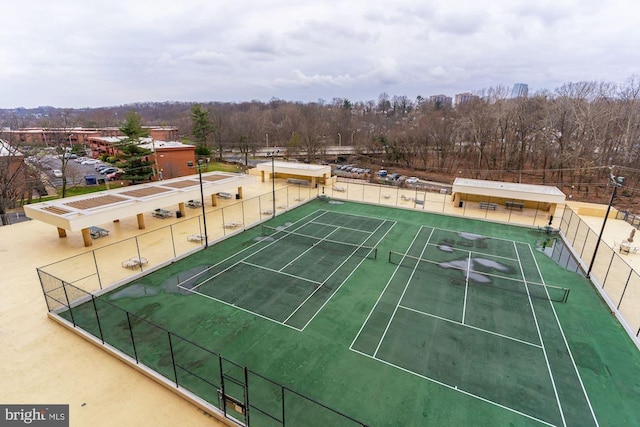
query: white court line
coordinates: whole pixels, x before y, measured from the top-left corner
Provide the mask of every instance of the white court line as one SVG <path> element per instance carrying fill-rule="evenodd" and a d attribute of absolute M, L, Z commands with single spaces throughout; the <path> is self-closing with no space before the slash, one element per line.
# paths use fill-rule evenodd
<path fill-rule="evenodd" d="M 285 269 L 299 259 L 305 255 L 313 249 L 316 245 L 322 241 L 326 240 L 326 239 L 338 230 L 338 228 L 335 228 L 335 229 L 325 236 L 321 238 L 317 238 L 313 237 L 313 238 L 318 240 L 317 242 L 294 258 L 289 262 L 281 268 L 281 271 Z M 285 238 L 288 236 L 284 236 Z M 277 239 L 279 240 L 283 239 L 281 238 L 282 239 Z M 312 236 L 307 236 L 310 237 Z"/>
<path fill-rule="evenodd" d="M 477 395 L 456 387 L 418 373 L 394 364 L 382 359 L 375 357 L 354 349 L 350 347 L 350 350 L 355 352 L 361 355 L 375 360 L 382 363 L 423 379 L 428 381 L 450 389 L 450 390 L 455 391 L 479 400 L 501 408 L 508 411 L 522 416 L 550 427 L 556 427 L 552 424 L 527 414 Z"/>
<path fill-rule="evenodd" d="M 571 360 L 577 377 L 580 383 L 581 388 L 589 407 L 591 414 L 596 426 L 599 426 L 595 413 L 580 375 L 576 364 L 560 322 L 554 307 L 553 303 L 549 299 L 549 303 L 553 312 L 561 334 L 566 348 Z M 534 254 L 532 250 L 530 244 L 528 246 L 542 282 L 544 283 L 544 279 L 540 270 Z"/>
<path fill-rule="evenodd" d="M 340 226 L 335 224 L 331 224 L 315 221 L 313 220 L 308 223 L 332 227 L 336 227 L 338 228 L 356 232 L 359 232 L 371 234 L 375 232 L 376 231 L 370 231 L 366 230 L 356 229 L 348 227 Z"/>
<path fill-rule="evenodd" d="M 394 279 L 395 275 L 401 266 L 398 264 L 395 269 L 393 274 L 392 274 L 384 288 L 378 297 L 375 304 L 370 311 L 355 337 L 352 342 L 349 348 L 353 350 L 353 346 L 359 337 L 362 331 L 366 325 L 374 311 L 375 311 L 379 303 L 393 279 Z M 420 232 L 424 226 L 421 226 L 417 233 L 415 234 L 413 239 L 409 247 L 410 248 L 415 242 Z"/>
<path fill-rule="evenodd" d="M 304 326 L 303 330 L 312 322 L 317 315 L 333 297 L 353 274 L 354 274 L 363 262 L 364 262 L 365 258 L 363 258 L 360 262 L 350 273 L 336 289 L 327 300 L 323 303 L 312 317 L 308 321 Z M 384 220 L 384 222 L 380 224 L 379 229 L 384 223 L 391 222 L 391 226 L 380 239 L 375 243 L 374 247 L 378 245 L 387 235 L 396 224 L 396 221 L 391 221 Z"/>
<path fill-rule="evenodd" d="M 285 324 L 281 322 L 266 316 L 244 308 L 242 306 L 236 305 L 214 297 L 197 291 L 193 291 L 194 294 L 204 297 L 234 308 L 259 317 L 272 322 L 278 324 L 288 327 L 297 331 L 301 332 L 302 330 L 290 325 Z"/>
<path fill-rule="evenodd" d="M 467 324 L 465 324 L 449 319 L 429 313 L 428 313 L 405 306 L 401 305 L 399 307 L 422 315 L 435 318 L 444 321 L 489 334 L 501 337 L 502 338 L 518 342 L 523 344 L 542 349 L 541 345 L 522 340 L 495 332 Z"/>
<path fill-rule="evenodd" d="M 245 261 L 240 261 L 240 264 L 243 264 L 251 266 L 257 268 L 265 270 L 279 274 L 284 275 L 295 278 L 300 280 L 305 281 L 312 283 L 316 285 L 322 285 L 323 283 L 324 282 L 320 282 L 303 277 L 284 272 L 263 266 Z"/>
<path fill-rule="evenodd" d="M 220 261 L 208 268 L 182 281 L 183 282 L 188 281 L 200 276 L 213 269 L 219 265 L 237 256 L 240 254 L 264 243 L 263 241 L 257 241 L 257 242 L 242 250 L 235 253 Z M 296 221 L 292 225 L 296 224 L 317 213 L 318 212 L 324 212 L 322 215 L 328 211 L 318 210 L 313 212 L 312 212 Z M 257 251 L 249 255 L 242 259 L 243 260 L 250 258 L 253 254 L 258 253 L 267 247 L 276 242 L 277 241 L 273 241 Z M 189 290 L 189 288 L 185 288 L 178 285 L 180 288 Z M 301 226 L 297 227 L 299 228 L 308 223 L 308 221 Z"/>
<path fill-rule="evenodd" d="M 518 252 L 517 246 L 514 240 L 513 245 L 520 264 L 521 273 L 523 278 L 525 278 L 525 287 L 527 291 L 528 300 L 531 307 L 536 328 L 539 337 L 548 371 L 552 384 L 555 397 L 557 402 L 561 417 L 563 426 L 567 426 L 566 422 L 563 409 L 559 397 L 551 368 L 545 346 L 544 347 L 544 342 L 535 311 L 534 307 L 533 302 L 529 293 L 529 289 L 527 284 L 522 265 Z"/>
<path fill-rule="evenodd" d="M 417 264 L 416 264 L 407 282 L 390 318 L 384 331 L 374 352 L 373 356 L 375 357 L 383 341 L 396 313 L 401 302 L 406 292 L 417 269 Z M 421 258 L 428 245 L 428 243 L 433 233 L 434 229 L 432 229 L 428 239 L 421 252 Z M 421 228 L 418 233 L 422 230 L 422 225 Z"/>
<path fill-rule="evenodd" d="M 469 283 L 469 277 L 471 270 L 471 262 L 472 258 L 471 256 L 471 252 L 469 252 L 468 256 L 468 260 L 467 273 L 465 279 L 465 288 L 463 305 L 462 318 L 461 323 L 464 324 L 465 322 L 467 299 Z"/>

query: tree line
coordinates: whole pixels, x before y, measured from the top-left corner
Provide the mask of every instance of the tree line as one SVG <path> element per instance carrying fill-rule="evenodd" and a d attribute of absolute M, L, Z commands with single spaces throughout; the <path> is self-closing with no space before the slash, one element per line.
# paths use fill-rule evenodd
<path fill-rule="evenodd" d="M 267 102 L 255 101 L 236 103 L 190 103 L 186 102 L 142 103 L 116 107 L 76 110 L 49 109 L 38 117 L 2 111 L 0 117 L 4 127 L 10 121 L 39 126 L 54 126 L 62 112 L 68 125 L 89 127 L 122 126 L 128 111 L 135 110 L 145 125 L 177 125 L 182 135 L 198 145 L 198 152 L 222 157 L 224 150 L 237 149 L 247 158 L 261 148 L 276 148 L 289 157 L 308 161 L 327 160 L 326 147 L 342 145 L 355 146 L 364 161 L 416 170 L 426 178 L 448 182 L 459 176 L 463 177 L 556 185 L 572 197 L 601 201 L 608 195 L 609 173 L 627 176 L 626 186 L 619 194 L 630 198 L 636 194 L 640 177 L 639 152 L 640 78 L 634 75 L 622 84 L 592 81 L 568 83 L 553 90 L 542 90 L 528 97 L 510 98 L 508 88 L 499 86 L 475 93 L 471 100 L 455 106 L 433 103 L 422 97 L 392 96 L 382 92 L 376 100 L 354 101 L 343 98 L 304 103 L 273 99 Z"/>

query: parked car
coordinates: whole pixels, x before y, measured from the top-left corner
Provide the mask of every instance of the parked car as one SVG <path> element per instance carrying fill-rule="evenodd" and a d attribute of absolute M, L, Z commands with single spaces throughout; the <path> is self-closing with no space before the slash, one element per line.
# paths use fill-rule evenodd
<path fill-rule="evenodd" d="M 392 180 L 396 180 L 400 178 L 401 175 L 398 173 L 395 173 L 388 175 L 388 178 Z"/>
<path fill-rule="evenodd" d="M 386 170 L 379 170 L 377 173 L 378 176 L 381 177 L 386 177 L 388 173 L 387 172 Z"/>
<path fill-rule="evenodd" d="M 95 166 L 95 170 L 99 172 L 104 169 L 107 168 L 111 167 L 113 166 L 102 164 L 100 164 Z"/>
<path fill-rule="evenodd" d="M 54 169 L 52 172 L 55 178 L 61 178 L 63 175 L 62 171 L 57 169 Z"/>
<path fill-rule="evenodd" d="M 95 159 L 86 159 L 82 161 L 81 164 L 86 165 L 95 165 L 99 163 L 99 161 Z"/>
<path fill-rule="evenodd" d="M 419 181 L 420 180 L 416 177 L 410 177 L 406 179 L 406 183 L 409 184 L 417 184 Z"/>
<path fill-rule="evenodd" d="M 108 168 L 104 168 L 99 171 L 100 174 L 107 175 L 118 171 L 118 169 L 114 167 L 106 167 Z"/>
<path fill-rule="evenodd" d="M 124 175 L 124 172 L 121 170 L 117 170 L 117 171 L 110 173 L 106 175 L 108 180 L 112 181 L 118 179 Z"/>

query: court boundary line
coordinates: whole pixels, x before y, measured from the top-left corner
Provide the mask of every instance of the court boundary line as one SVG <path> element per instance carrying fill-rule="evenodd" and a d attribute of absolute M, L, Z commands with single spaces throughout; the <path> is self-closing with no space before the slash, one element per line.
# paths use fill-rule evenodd
<path fill-rule="evenodd" d="M 285 275 L 293 278 L 298 279 L 312 283 L 316 285 L 320 285 L 324 283 L 322 282 L 314 281 L 314 280 L 288 273 L 278 270 L 252 263 L 243 260 L 237 264 L 245 264 L 256 268 L 261 269 L 275 273 Z"/>
<path fill-rule="evenodd" d="M 562 404 L 559 397 L 553 374 L 544 343 L 544 341 L 535 310 L 529 291 L 529 290 L 517 246 L 515 242 L 513 242 L 514 249 L 518 257 L 518 261 L 520 265 L 521 273 L 524 280 L 526 291 L 527 289 L 527 294 L 533 315 L 534 320 L 542 348 L 544 357 L 548 372 L 552 385 L 554 393 L 562 421 L 562 425 L 566 427 L 567 425 Z"/>
<path fill-rule="evenodd" d="M 462 314 L 461 323 L 464 324 L 466 313 L 467 298 L 469 285 L 469 276 L 471 272 L 471 261 L 472 259 L 471 252 L 469 252 L 468 255 L 467 269 L 465 279 L 465 288 L 463 304 L 462 310 Z"/>
<path fill-rule="evenodd" d="M 583 382 L 576 364 L 573 355 L 569 346 L 563 329 L 556 312 L 555 308 L 550 300 L 549 302 L 555 319 L 562 337 L 566 349 L 572 362 L 573 367 L 581 387 L 584 396 L 588 405 L 594 422 L 599 427 L 599 423 L 596 416 Z M 542 281 L 544 283 L 544 278 L 538 264 L 533 251 L 529 244 L 529 249 L 531 253 L 534 263 Z"/>
<path fill-rule="evenodd" d="M 488 399 L 465 390 L 456 388 L 456 386 L 452 386 L 430 377 L 418 373 L 394 364 L 383 359 L 378 358 L 355 349 L 350 348 L 350 350 L 367 357 L 400 370 L 407 373 L 421 378 L 428 381 L 447 388 L 453 391 L 455 391 L 503 409 L 541 423 L 547 426 L 556 427 L 555 425 L 514 409 Z"/>

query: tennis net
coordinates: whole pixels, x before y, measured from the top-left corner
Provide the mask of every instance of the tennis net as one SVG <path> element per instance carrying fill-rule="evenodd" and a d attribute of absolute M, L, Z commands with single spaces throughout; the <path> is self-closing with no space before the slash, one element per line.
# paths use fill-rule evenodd
<path fill-rule="evenodd" d="M 526 284 L 519 280 L 514 280 L 509 279 L 505 280 L 484 282 L 469 280 L 469 284 L 484 286 L 507 292 L 511 292 L 521 294 L 528 295 L 535 298 L 565 303 L 568 298 L 570 289 L 551 285 L 545 285 L 536 283 L 528 282 Z M 434 267 L 439 265 L 441 262 L 416 257 L 392 251 L 389 251 L 389 262 L 404 267 L 412 269 L 418 269 L 428 272 L 433 272 Z M 449 265 L 447 268 L 457 269 L 467 275 L 466 268 Z M 485 272 L 480 274 L 486 275 Z"/>
<path fill-rule="evenodd" d="M 325 250 L 330 251 L 349 256 L 354 255 L 362 258 L 377 259 L 377 248 L 373 247 L 354 244 L 317 237 L 285 230 L 263 225 L 262 228 L 262 235 L 272 237 L 277 240 L 285 240 L 309 247 L 314 247 Z"/>

